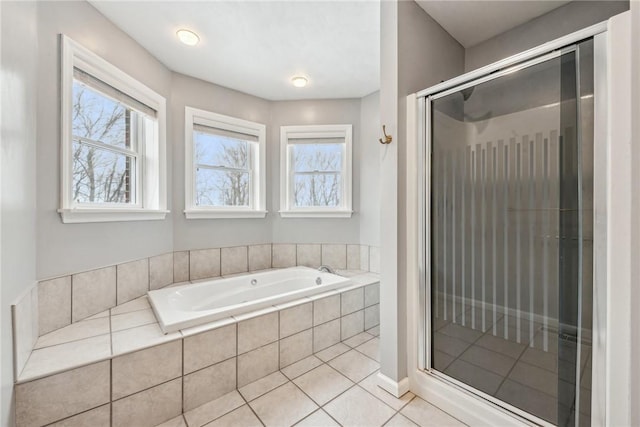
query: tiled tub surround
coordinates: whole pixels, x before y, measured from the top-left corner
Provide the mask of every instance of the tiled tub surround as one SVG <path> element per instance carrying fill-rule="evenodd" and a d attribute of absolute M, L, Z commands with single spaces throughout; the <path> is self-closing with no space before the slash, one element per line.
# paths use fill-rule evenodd
<path fill-rule="evenodd" d="M 255 245 L 173 252 L 130 262 L 41 281 L 33 288 L 25 293 L 12 308 L 14 328 L 15 376 L 21 372 L 38 337 L 84 319 L 102 314 L 109 309 L 146 294 L 147 290 L 160 289 L 168 285 L 269 269 L 308 265 L 314 267 L 325 264 L 337 269 L 379 273 L 379 247 L 351 244 L 258 244 Z"/>
<path fill-rule="evenodd" d="M 161 331 L 151 310 L 146 295 L 39 337 L 16 386 L 16 414 L 18 427 L 61 423 L 55 425 L 130 426 L 152 426 L 191 411 L 280 370 L 293 369 L 305 360 L 315 360 L 314 353 L 324 354 L 340 347 L 341 340 L 356 346 L 366 330 L 376 333 L 379 320 L 379 282 L 376 274 L 362 273 L 350 277 L 357 284 L 341 291 L 334 291 L 266 309 L 165 335 Z"/>

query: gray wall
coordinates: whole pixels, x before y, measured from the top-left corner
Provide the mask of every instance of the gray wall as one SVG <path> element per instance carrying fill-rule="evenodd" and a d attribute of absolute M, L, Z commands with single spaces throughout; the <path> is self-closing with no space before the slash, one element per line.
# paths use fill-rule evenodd
<path fill-rule="evenodd" d="M 640 286 L 636 285 L 640 275 L 640 221 L 637 220 L 640 216 L 640 169 L 636 166 L 640 164 L 640 119 L 640 92 L 640 68 L 640 2 L 636 1 L 631 4 L 632 18 L 632 66 L 631 75 L 637 77 L 632 80 L 632 117 L 636 118 L 632 126 L 632 166 L 632 185 L 631 189 L 632 199 L 632 211 L 630 216 L 633 220 L 630 228 L 632 245 L 631 252 L 631 276 L 636 282 L 631 291 L 631 313 L 630 325 L 640 325 L 640 312 L 637 308 L 640 301 Z M 630 395 L 630 402 L 640 402 L 640 367 L 637 362 L 640 358 L 640 328 L 636 327 L 632 331 L 632 349 L 631 360 L 636 361 L 632 365 L 630 374 L 632 387 Z M 640 425 L 640 404 L 632 405 L 631 421 L 632 425 Z"/>
<path fill-rule="evenodd" d="M 39 279 L 81 271 L 176 250 L 268 242 L 324 242 L 351 243 L 360 242 L 360 199 L 361 99 L 272 102 L 172 72 L 85 2 L 39 2 L 36 7 L 38 16 L 38 99 L 37 118 L 39 139 L 37 147 L 37 275 Z M 168 206 L 171 212 L 164 221 L 63 224 L 57 211 L 59 207 L 59 60 L 58 33 L 67 35 L 167 98 L 167 130 Z M 267 128 L 267 208 L 269 212 L 266 219 L 208 220 L 186 220 L 184 216 L 184 109 L 187 105 L 266 124 Z M 353 125 L 354 157 L 353 206 L 355 213 L 351 219 L 281 219 L 277 213 L 279 206 L 279 129 L 280 125 L 331 124 L 348 123 Z M 374 185 L 368 185 L 367 190 L 372 196 L 363 195 L 370 208 L 378 190 Z M 368 101 L 366 114 L 375 114 L 375 101 Z"/>
<path fill-rule="evenodd" d="M 360 108 L 360 120 L 361 130 L 359 163 L 361 168 L 359 177 L 354 175 L 354 179 L 358 179 L 360 187 L 360 208 L 358 213 L 360 220 L 360 243 L 375 246 L 380 246 L 380 193 L 379 189 L 380 159 L 380 145 L 378 141 L 380 137 L 380 92 L 378 91 L 361 99 Z"/>
<path fill-rule="evenodd" d="M 13 371 L 12 328 L 10 305 L 36 282 L 36 171 L 35 167 L 36 149 L 36 113 L 37 97 L 36 93 L 37 47 L 37 12 L 35 2 L 0 2 L 0 14 L 2 34 L 1 57 L 1 144 L 0 157 L 1 184 L 0 234 L 1 238 L 0 313 L 0 425 L 5 426 L 13 425 L 12 397 L 13 393 Z M 20 34 L 20 43 L 16 43 L 8 34 Z"/>
<path fill-rule="evenodd" d="M 406 254 L 407 241 L 406 230 L 406 145 L 402 142 L 406 140 L 406 96 L 410 94 L 461 74 L 464 69 L 464 48 L 420 7 L 413 1 L 399 1 L 398 26 L 398 131 L 399 150 L 398 159 L 398 268 L 399 298 L 400 304 L 399 313 L 406 314 L 406 279 L 407 275 Z M 399 316 L 399 327 L 406 332 L 406 316 Z M 402 342 L 400 347 L 406 350 L 406 342 Z M 406 356 L 399 360 L 406 363 Z M 421 55 L 414 54 L 422 51 Z M 402 336 L 407 337 L 405 332 Z"/>
<path fill-rule="evenodd" d="M 58 34 L 62 33 L 70 37 L 167 98 L 169 106 L 171 72 L 134 41 L 107 20 L 87 2 L 38 2 L 38 102 L 37 115 L 38 133 L 37 156 L 37 258 L 38 278 L 42 278 L 85 270 L 171 251 L 172 247 L 172 218 L 177 212 L 173 212 L 163 221 L 147 221 L 71 224 L 63 224 L 57 211 L 59 207 L 59 81 L 59 47 Z M 168 119 L 167 128 L 167 146 L 171 146 L 171 127 Z M 172 165 L 171 156 L 167 156 L 168 178 L 170 183 Z M 171 202 L 171 192 L 169 191 L 169 207 Z"/>
<path fill-rule="evenodd" d="M 610 0 L 606 1 L 573 1 L 550 12 L 492 38 L 475 46 L 465 49 L 465 71 L 472 70 L 526 50 L 589 26 L 606 20 L 612 16 L 623 12 L 629 9 L 629 1 Z"/>
<path fill-rule="evenodd" d="M 381 291 L 381 373 L 396 382 L 407 376 L 406 305 L 406 101 L 406 95 L 459 75 L 464 71 L 464 48 L 412 0 L 396 2 L 381 2 L 381 121 L 394 136 L 394 142 L 381 150 Z"/>
<path fill-rule="evenodd" d="M 359 204 L 360 190 L 359 181 L 361 140 L 360 131 L 360 99 L 335 100 L 281 101 L 272 103 L 271 118 L 267 131 L 268 148 L 268 163 L 273 175 L 267 187 L 267 197 L 272 202 L 269 215 L 272 219 L 273 242 L 325 243 L 353 243 L 359 241 Z M 302 218 L 281 218 L 277 212 L 280 204 L 279 170 L 280 166 L 280 126 L 293 125 L 310 125 L 313 124 L 353 124 L 353 205 L 354 215 L 350 218 L 323 219 L 319 218 L 306 219 Z"/>
<path fill-rule="evenodd" d="M 169 115 L 173 124 L 173 131 L 169 148 L 173 162 L 173 176 L 171 184 L 173 193 L 172 210 L 174 221 L 174 250 L 180 250 L 271 242 L 271 221 L 269 217 L 263 219 L 186 219 L 183 212 L 185 208 L 185 133 L 184 129 L 185 105 L 260 123 L 269 125 L 270 113 L 270 102 L 259 98 L 179 74 L 173 73 L 171 103 Z M 272 168 L 269 164 L 266 171 L 268 176 L 272 175 Z M 272 148 L 267 140 L 267 153 Z M 272 210 L 268 199 L 267 210 Z M 271 191 L 268 185 L 267 194 Z"/>
<path fill-rule="evenodd" d="M 285 101 L 269 101 L 186 76 L 173 73 L 170 117 L 173 124 L 172 144 L 173 170 L 173 198 L 172 211 L 174 218 L 174 250 L 253 244 L 271 242 L 324 243 L 350 243 L 359 242 L 360 232 L 360 186 L 359 182 L 362 144 L 360 134 L 361 100 L 355 99 Z M 267 170 L 266 207 L 269 212 L 265 219 L 193 219 L 187 220 L 184 216 L 184 106 L 189 106 L 261 123 L 267 125 Z M 279 217 L 280 199 L 280 125 L 307 125 L 311 124 L 353 124 L 353 203 L 354 215 L 348 219 L 284 219 Z M 376 108 L 375 101 L 368 101 L 368 115 Z M 368 193 L 377 193 L 377 188 L 368 186 Z"/>

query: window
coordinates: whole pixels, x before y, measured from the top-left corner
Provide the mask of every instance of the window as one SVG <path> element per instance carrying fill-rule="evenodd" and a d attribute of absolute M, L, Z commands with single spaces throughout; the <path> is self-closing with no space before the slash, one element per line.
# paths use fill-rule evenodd
<path fill-rule="evenodd" d="M 282 217 L 350 217 L 352 213 L 351 189 L 352 185 L 352 125 L 324 125 L 320 126 L 281 126 L 281 209 L 280 213 Z"/>
<path fill-rule="evenodd" d="M 186 205 L 185 214 L 187 218 L 262 218 L 266 217 L 265 202 L 265 139 L 266 129 L 265 125 L 197 109 L 186 106 L 185 112 L 186 170 Z"/>
<path fill-rule="evenodd" d="M 128 75 L 65 36 L 61 36 L 62 71 L 61 140 L 61 207 L 59 211 L 64 223 L 163 219 L 166 215 L 165 138 L 165 99 Z"/>

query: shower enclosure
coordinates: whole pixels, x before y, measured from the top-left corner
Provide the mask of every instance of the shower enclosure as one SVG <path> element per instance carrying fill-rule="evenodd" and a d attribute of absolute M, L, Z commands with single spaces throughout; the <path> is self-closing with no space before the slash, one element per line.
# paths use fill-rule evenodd
<path fill-rule="evenodd" d="M 425 342 L 424 367 L 433 374 L 536 423 L 569 426 L 591 426 L 591 375 L 594 250 L 593 242 L 594 168 L 594 42 L 592 38 L 539 55 L 453 87 L 427 93 L 422 104 L 426 179 L 424 221 Z"/>

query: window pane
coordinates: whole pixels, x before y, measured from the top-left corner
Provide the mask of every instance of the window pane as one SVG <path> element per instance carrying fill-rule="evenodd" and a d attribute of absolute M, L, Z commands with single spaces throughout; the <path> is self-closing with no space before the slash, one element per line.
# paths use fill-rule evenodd
<path fill-rule="evenodd" d="M 344 144 L 292 144 L 292 155 L 294 171 L 298 172 L 331 171 L 341 172 L 342 162 L 342 151 Z"/>
<path fill-rule="evenodd" d="M 326 174 L 294 174 L 294 205 L 297 207 L 312 207 L 316 206 L 331 207 L 336 207 L 341 205 L 341 182 L 340 175 L 336 173 L 332 174 L 324 173 Z"/>
<path fill-rule="evenodd" d="M 199 168 L 196 172 L 196 205 L 201 206 L 249 206 L 249 193 L 250 173 L 244 172 Z"/>
<path fill-rule="evenodd" d="M 194 144 L 196 156 L 196 163 L 214 166 L 218 166 L 241 169 L 247 169 L 249 147 L 247 141 L 240 140 L 202 132 L 194 131 Z"/>
<path fill-rule="evenodd" d="M 132 203 L 132 171 L 135 160 L 129 156 L 74 141 L 73 148 L 73 199 L 79 203 Z"/>
<path fill-rule="evenodd" d="M 111 145 L 127 148 L 131 148 L 131 140 L 129 127 L 132 111 L 121 104 L 74 80 L 73 89 L 73 104 L 72 121 L 74 137 L 85 138 Z"/>

